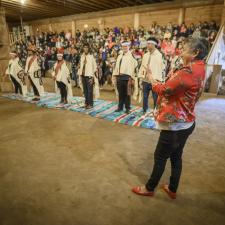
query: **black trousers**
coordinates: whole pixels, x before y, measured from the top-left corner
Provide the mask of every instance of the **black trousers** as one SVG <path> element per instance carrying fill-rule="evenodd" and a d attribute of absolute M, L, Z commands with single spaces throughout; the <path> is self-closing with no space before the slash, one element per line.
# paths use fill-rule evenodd
<path fill-rule="evenodd" d="M 160 132 L 160 136 L 158 142 L 154 155 L 154 163 L 153 170 L 151 176 L 146 185 L 146 189 L 150 191 L 154 191 L 155 187 L 157 186 L 164 171 L 166 164 L 168 158 L 170 158 L 171 164 L 171 174 L 170 179 L 169 188 L 172 192 L 176 192 L 178 187 L 181 174 L 182 170 L 182 157 L 183 149 L 187 140 L 189 136 L 193 131 L 195 127 L 195 122 L 190 128 L 183 130 L 175 131 L 163 130 Z"/>
<path fill-rule="evenodd" d="M 14 77 L 10 75 L 10 77 L 14 85 L 15 89 L 15 93 L 18 94 L 18 93 L 22 94 L 22 88 L 20 84 Z"/>
<path fill-rule="evenodd" d="M 157 93 L 155 93 L 152 89 L 152 84 L 146 82 L 142 82 L 143 88 L 143 111 L 147 111 L 148 107 L 148 99 L 150 92 L 151 91 L 152 91 L 152 95 L 154 103 L 154 108 L 156 107 L 157 99 Z"/>
<path fill-rule="evenodd" d="M 128 94 L 128 80 L 124 80 L 119 78 L 117 80 L 117 88 L 119 96 L 119 100 L 118 109 L 123 110 L 123 106 L 125 105 L 126 110 L 130 110 L 131 99 L 129 95 Z"/>
<path fill-rule="evenodd" d="M 57 87 L 59 88 L 61 97 L 61 102 L 67 101 L 67 90 L 66 86 L 63 82 L 59 81 L 55 81 L 57 82 Z"/>
<path fill-rule="evenodd" d="M 37 88 L 30 77 L 29 75 L 28 77 L 30 82 L 35 96 L 40 96 L 39 92 Z"/>
<path fill-rule="evenodd" d="M 84 92 L 85 100 L 85 105 L 93 106 L 93 81 L 94 83 L 93 77 L 82 76 L 83 92 Z"/>

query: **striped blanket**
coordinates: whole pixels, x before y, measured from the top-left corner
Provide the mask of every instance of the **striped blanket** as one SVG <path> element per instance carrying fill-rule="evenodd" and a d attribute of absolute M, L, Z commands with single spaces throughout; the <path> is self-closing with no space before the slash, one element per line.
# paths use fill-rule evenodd
<path fill-rule="evenodd" d="M 87 114 L 93 117 L 100 118 L 119 123 L 127 125 L 140 127 L 145 128 L 155 129 L 155 123 L 154 119 L 151 114 L 143 115 L 142 112 L 142 108 L 138 106 L 131 106 L 131 113 L 126 115 L 124 111 L 119 112 L 115 112 L 118 103 L 113 101 L 99 100 L 94 100 L 94 108 L 86 110 L 84 107 L 84 97 L 73 97 L 71 104 L 63 105 L 59 104 L 60 96 L 53 93 L 45 93 L 41 100 L 37 102 L 32 101 L 33 96 L 29 95 L 25 98 L 19 97 L 14 94 L 5 94 L 1 96 L 11 99 L 19 100 L 35 104 L 40 107 L 69 110 L 71 111 L 83 113 Z"/>

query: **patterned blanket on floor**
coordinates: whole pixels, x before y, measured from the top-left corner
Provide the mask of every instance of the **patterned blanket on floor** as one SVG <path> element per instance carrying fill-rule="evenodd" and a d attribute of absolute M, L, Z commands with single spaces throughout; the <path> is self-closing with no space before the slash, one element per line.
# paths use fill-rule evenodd
<path fill-rule="evenodd" d="M 32 101 L 33 96 L 29 95 L 29 96 L 25 98 L 19 97 L 14 94 L 5 94 L 1 96 L 11 99 L 20 100 L 26 102 L 33 103 L 40 107 L 44 107 L 48 108 L 69 110 L 76 112 L 84 113 L 97 118 L 100 118 L 119 123 L 127 125 L 141 127 L 146 128 L 155 129 L 155 123 L 154 119 L 151 114 L 143 115 L 141 107 L 137 106 L 131 106 L 131 113 L 126 115 L 124 111 L 119 112 L 115 112 L 118 103 L 113 101 L 99 100 L 94 100 L 94 108 L 86 110 L 83 106 L 84 106 L 84 97 L 73 97 L 71 104 L 67 104 L 63 106 L 63 105 L 59 104 L 60 96 L 53 93 L 45 93 L 41 100 L 37 102 Z"/>

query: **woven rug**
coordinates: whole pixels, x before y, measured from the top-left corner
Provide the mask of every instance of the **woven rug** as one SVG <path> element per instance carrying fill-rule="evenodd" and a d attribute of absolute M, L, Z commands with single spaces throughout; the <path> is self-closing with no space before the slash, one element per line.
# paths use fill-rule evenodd
<path fill-rule="evenodd" d="M 60 96 L 53 93 L 45 93 L 41 100 L 37 102 L 32 101 L 33 96 L 29 95 L 25 98 L 19 97 L 14 94 L 6 94 L 2 95 L 3 97 L 15 100 L 18 100 L 26 102 L 35 104 L 40 107 L 68 110 L 82 113 L 87 114 L 93 117 L 104 119 L 118 123 L 145 128 L 155 129 L 155 123 L 154 119 L 151 114 L 143 115 L 141 107 L 137 106 L 131 106 L 131 113 L 126 115 L 124 111 L 118 112 L 114 112 L 117 108 L 118 103 L 113 101 L 99 100 L 94 100 L 94 108 L 86 110 L 83 106 L 84 106 L 84 97 L 73 97 L 71 104 L 63 105 L 59 104 Z"/>

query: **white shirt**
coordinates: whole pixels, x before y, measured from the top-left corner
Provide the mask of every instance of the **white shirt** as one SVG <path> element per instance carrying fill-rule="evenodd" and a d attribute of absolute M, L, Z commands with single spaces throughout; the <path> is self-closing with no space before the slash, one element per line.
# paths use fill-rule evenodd
<path fill-rule="evenodd" d="M 82 54 L 80 61 L 80 68 L 78 70 L 78 75 L 80 75 L 81 76 L 83 71 L 83 67 L 85 67 L 84 70 L 84 76 L 88 76 L 93 77 L 95 73 L 96 71 L 97 73 L 97 66 L 94 56 L 90 54 L 84 55 L 86 54 Z M 86 63 L 84 66 L 85 57 L 86 59 Z"/>
<path fill-rule="evenodd" d="M 54 76 L 56 76 L 56 80 L 56 81 L 60 81 L 64 83 L 65 84 L 69 83 L 68 82 L 69 79 L 70 81 L 70 72 L 67 66 L 65 61 L 64 61 L 61 66 L 61 67 L 58 72 L 57 75 L 55 73 L 55 72 L 58 62 L 56 62 L 54 66 L 54 70 L 52 74 Z"/>
<path fill-rule="evenodd" d="M 23 70 L 22 65 L 20 65 L 19 60 L 19 58 L 17 57 L 14 59 L 10 59 L 6 72 L 6 74 L 13 76 L 16 80 L 20 82 L 17 75 L 18 75 L 19 72 Z"/>
<path fill-rule="evenodd" d="M 157 122 L 156 120 L 156 129 L 161 130 L 170 130 L 174 131 L 183 130 L 190 128 L 194 123 L 195 122 L 186 122 L 178 123 L 180 122 L 173 123 L 161 122 Z"/>
<path fill-rule="evenodd" d="M 8 64 L 7 71 L 6 69 L 6 74 L 15 76 L 16 75 L 18 74 L 15 74 L 15 67 L 18 63 L 19 59 L 18 57 L 14 59 L 10 59 L 9 63 Z"/>
<path fill-rule="evenodd" d="M 128 52 L 124 54 L 120 54 L 117 59 L 116 61 L 116 65 L 113 71 L 113 75 L 119 75 L 124 74 L 128 75 L 132 77 L 135 77 L 136 67 L 137 69 L 138 64 L 136 59 L 135 59 L 130 51 L 128 51 Z"/>
<path fill-rule="evenodd" d="M 30 56 L 29 56 L 26 61 L 25 72 L 28 73 L 32 74 L 37 71 L 41 69 L 38 62 L 38 58 L 37 55 L 35 59 L 30 66 L 29 70 L 28 67 L 30 61 L 33 56 L 34 55 Z"/>
<path fill-rule="evenodd" d="M 149 67 L 152 73 L 154 79 L 158 80 L 162 82 L 163 80 L 163 71 L 165 66 L 163 62 L 163 57 L 161 53 L 160 53 L 158 49 L 155 49 L 153 53 L 148 52 L 144 54 L 142 61 L 142 63 L 139 71 L 138 76 L 139 77 L 143 79 L 143 81 L 150 82 L 147 78 L 147 73 L 146 68 Z"/>

